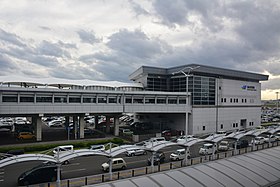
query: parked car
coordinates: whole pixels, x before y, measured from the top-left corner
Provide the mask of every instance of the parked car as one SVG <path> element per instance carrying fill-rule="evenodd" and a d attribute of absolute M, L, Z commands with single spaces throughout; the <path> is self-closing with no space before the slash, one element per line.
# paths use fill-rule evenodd
<path fill-rule="evenodd" d="M 101 144 L 99 145 L 92 145 L 90 146 L 90 150 L 97 151 L 105 151 L 105 146 Z"/>
<path fill-rule="evenodd" d="M 121 129 L 121 132 L 123 136 L 129 136 L 133 135 L 133 131 L 132 131 L 129 129 Z"/>
<path fill-rule="evenodd" d="M 218 152 L 217 151 L 216 144 L 207 143 L 203 145 L 204 146 L 200 148 L 199 153 L 201 155 L 205 155 L 212 154 L 214 150 L 214 153 Z"/>
<path fill-rule="evenodd" d="M 64 125 L 63 121 L 59 120 L 55 120 L 48 122 L 48 126 L 51 127 L 63 127 Z"/>
<path fill-rule="evenodd" d="M 276 141 L 280 141 L 280 133 L 276 133 L 275 135 Z"/>
<path fill-rule="evenodd" d="M 240 140 L 238 140 L 237 143 L 237 149 L 245 148 L 249 146 L 249 144 L 248 140 L 244 139 Z M 234 146 L 236 145 L 232 144 L 233 148 L 234 148 Z"/>
<path fill-rule="evenodd" d="M 18 178 L 18 185 L 21 186 L 26 186 L 39 183 L 52 182 L 56 181 L 57 179 L 57 167 L 55 163 L 48 162 L 48 163 L 37 166 L 21 174 Z"/>
<path fill-rule="evenodd" d="M 34 139 L 32 140 L 36 139 L 36 137 L 33 133 L 29 132 L 19 132 L 18 136 L 17 137 L 18 139 L 23 140 Z"/>
<path fill-rule="evenodd" d="M 271 142 L 275 142 L 277 140 L 276 136 L 272 135 L 268 135 L 264 137 L 264 142 L 268 143 Z"/>
<path fill-rule="evenodd" d="M 178 143 L 185 143 L 186 141 L 186 136 L 181 136 L 175 141 Z M 187 140 L 191 140 L 195 138 L 194 137 L 193 135 L 187 135 Z"/>
<path fill-rule="evenodd" d="M 252 140 L 252 145 L 255 141 L 255 145 L 259 145 L 265 143 L 265 141 L 264 137 L 258 136 L 256 137 Z"/>
<path fill-rule="evenodd" d="M 58 153 L 59 151 L 59 154 L 66 152 L 73 152 L 74 150 L 74 146 L 72 145 L 66 145 L 62 146 L 59 146 L 53 149 L 54 157 L 55 158 L 57 158 L 58 155 L 59 157 Z M 67 160 L 62 163 L 65 164 L 65 165 L 70 163 L 70 160 Z"/>
<path fill-rule="evenodd" d="M 229 142 L 227 141 L 221 141 L 218 147 L 218 150 L 221 151 L 228 151 L 229 147 Z"/>
<path fill-rule="evenodd" d="M 126 169 L 127 166 L 125 160 L 122 158 L 113 158 L 112 161 L 112 168 L 113 170 L 120 169 Z M 102 169 L 103 171 L 107 171 L 108 173 L 109 169 L 109 161 L 102 164 Z"/>
<path fill-rule="evenodd" d="M 186 150 L 184 149 L 177 149 L 179 150 L 175 150 L 177 151 L 170 154 L 170 158 L 172 161 L 176 160 L 176 161 L 185 159 L 186 157 Z M 187 154 L 187 158 L 190 159 L 190 153 L 188 150 Z"/>
<path fill-rule="evenodd" d="M 126 151 L 126 155 L 128 156 L 143 155 L 147 154 L 147 152 L 145 150 L 141 149 L 131 149 L 133 150 Z"/>
<path fill-rule="evenodd" d="M 152 161 L 152 157 L 155 157 L 153 158 L 154 160 L 153 164 L 156 165 L 160 163 L 163 163 L 165 159 L 165 154 L 162 152 L 156 152 L 155 154 L 148 158 L 148 165 L 151 165 Z"/>

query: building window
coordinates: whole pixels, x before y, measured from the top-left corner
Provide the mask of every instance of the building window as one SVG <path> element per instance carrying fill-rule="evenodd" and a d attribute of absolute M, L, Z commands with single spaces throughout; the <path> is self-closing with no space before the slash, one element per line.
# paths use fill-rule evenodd
<path fill-rule="evenodd" d="M 106 97 L 98 97 L 98 103 L 107 103 L 107 101 Z"/>
<path fill-rule="evenodd" d="M 221 90 L 221 86 L 219 86 L 219 90 Z"/>
<path fill-rule="evenodd" d="M 11 96 L 13 95 L 9 96 L 3 96 L 2 98 L 2 102 L 18 102 L 18 98 L 17 95 Z"/>
<path fill-rule="evenodd" d="M 67 103 L 67 96 L 55 96 L 54 98 L 54 102 L 57 103 Z"/>
<path fill-rule="evenodd" d="M 247 103 L 247 99 L 245 99 L 245 103 Z"/>
<path fill-rule="evenodd" d="M 164 98 L 157 98 L 157 104 L 166 104 L 166 99 Z"/>
<path fill-rule="evenodd" d="M 36 98 L 36 102 L 48 103 L 52 103 L 52 96 L 37 96 Z"/>
<path fill-rule="evenodd" d="M 223 103 L 223 98 L 221 98 L 221 102 Z"/>
<path fill-rule="evenodd" d="M 202 126 L 202 127 L 203 132 L 206 128 L 205 126 Z"/>
<path fill-rule="evenodd" d="M 186 99 L 184 98 L 179 98 L 179 104 L 186 104 Z"/>
<path fill-rule="evenodd" d="M 226 102 L 226 98 L 224 98 L 224 102 Z"/>
<path fill-rule="evenodd" d="M 220 127 L 220 129 L 223 129 L 223 124 L 221 124 Z"/>
<path fill-rule="evenodd" d="M 244 100 L 244 99 L 241 100 L 243 104 Z"/>
<path fill-rule="evenodd" d="M 34 97 L 32 96 L 20 96 L 20 102 L 34 102 Z"/>
<path fill-rule="evenodd" d="M 154 104 L 155 103 L 155 99 L 153 98 L 145 98 L 145 103 L 148 104 Z"/>
<path fill-rule="evenodd" d="M 125 103 L 132 103 L 132 98 L 131 97 L 127 98 L 126 96 L 125 101 Z"/>
<path fill-rule="evenodd" d="M 117 97 L 112 97 L 110 98 L 109 99 L 109 103 L 117 103 Z"/>
<path fill-rule="evenodd" d="M 69 103 L 81 103 L 81 98 L 79 97 L 69 97 Z"/>
<path fill-rule="evenodd" d="M 169 98 L 168 100 L 168 104 L 177 104 L 177 99 L 175 98 Z"/>
<path fill-rule="evenodd" d="M 230 98 L 230 103 L 232 103 L 232 98 Z"/>

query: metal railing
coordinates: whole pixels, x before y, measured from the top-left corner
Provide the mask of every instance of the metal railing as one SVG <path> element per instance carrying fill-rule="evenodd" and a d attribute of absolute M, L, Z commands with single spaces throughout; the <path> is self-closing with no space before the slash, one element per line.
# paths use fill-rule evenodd
<path fill-rule="evenodd" d="M 271 147 L 275 147 L 280 145 L 280 140 L 272 143 L 265 143 L 265 144 L 248 147 L 235 150 L 231 150 L 224 152 L 220 152 L 214 155 L 208 155 L 192 158 L 187 160 L 186 164 L 184 160 L 155 165 L 153 170 L 151 165 L 149 166 L 126 170 L 113 172 L 112 180 L 117 180 L 132 177 L 144 175 L 157 172 L 184 167 L 207 162 L 215 160 L 222 159 L 251 152 L 266 149 Z M 110 174 L 108 173 L 101 174 L 90 176 L 61 180 L 60 187 L 77 187 L 81 186 L 101 183 L 110 181 Z M 49 183 L 45 183 L 33 185 L 30 185 L 30 187 L 58 187 L 57 182 L 51 182 Z"/>

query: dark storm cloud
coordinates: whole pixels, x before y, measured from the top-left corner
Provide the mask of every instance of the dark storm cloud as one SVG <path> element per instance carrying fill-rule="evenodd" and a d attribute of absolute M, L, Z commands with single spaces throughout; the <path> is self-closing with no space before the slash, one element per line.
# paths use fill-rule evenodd
<path fill-rule="evenodd" d="M 88 43 L 92 45 L 95 43 L 97 43 L 101 41 L 100 39 L 95 36 L 94 32 L 87 31 L 80 29 L 82 30 L 77 31 L 78 34 L 80 38 L 81 42 L 86 43 Z"/>

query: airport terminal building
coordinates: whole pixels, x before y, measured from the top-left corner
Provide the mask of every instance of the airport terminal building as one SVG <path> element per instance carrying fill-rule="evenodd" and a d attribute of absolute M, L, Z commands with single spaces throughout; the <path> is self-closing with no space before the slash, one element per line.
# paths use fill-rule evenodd
<path fill-rule="evenodd" d="M 146 91 L 175 92 L 185 92 L 187 95 L 186 89 L 191 97 L 189 105 L 191 106 L 190 112 L 187 112 L 188 134 L 203 134 L 212 132 L 251 128 L 259 126 L 261 122 L 261 85 L 260 81 L 267 81 L 269 76 L 260 74 L 246 72 L 195 64 L 190 64 L 188 65 L 166 68 L 143 66 L 138 69 L 129 76 L 130 79 L 136 83 L 142 83 Z M 182 127 L 182 125 L 177 126 L 174 119 L 169 121 L 175 125 L 175 126 Z M 146 114 L 147 119 L 151 119 L 150 114 Z M 137 118 L 145 120 L 145 115 Z"/>
<path fill-rule="evenodd" d="M 136 121 L 152 123 L 153 129 L 157 129 L 159 132 L 168 128 L 183 131 L 187 130 L 188 134 L 198 135 L 220 131 L 227 131 L 257 127 L 261 122 L 261 85 L 260 81 L 268 80 L 268 76 L 260 74 L 246 72 L 194 64 L 187 65 L 169 68 L 164 68 L 143 66 L 138 69 L 129 76 L 133 83 L 122 83 L 114 81 L 108 82 L 101 82 L 86 80 L 44 79 L 20 78 L 8 76 L 4 77 L 0 77 L 0 117 L 18 117 L 20 116 L 31 117 L 34 124 L 37 141 L 41 141 L 41 135 L 42 127 L 41 118 L 44 116 L 59 116 L 73 117 L 75 124 L 79 124 L 75 130 L 80 132 L 80 138 L 84 138 L 84 115 L 102 116 L 106 116 L 107 129 L 106 131 L 110 130 L 110 118 L 114 118 L 114 135 L 119 136 L 119 117 L 131 112 L 135 114 L 134 120 Z"/>

